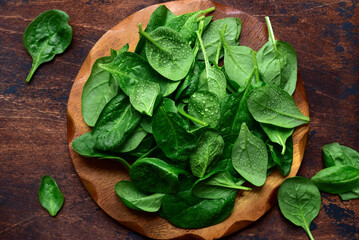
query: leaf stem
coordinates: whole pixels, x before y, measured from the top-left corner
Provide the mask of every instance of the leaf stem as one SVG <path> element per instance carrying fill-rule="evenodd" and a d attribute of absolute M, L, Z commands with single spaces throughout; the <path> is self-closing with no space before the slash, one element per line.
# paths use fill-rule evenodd
<path fill-rule="evenodd" d="M 222 41 L 219 41 L 215 58 L 215 64 L 218 65 L 219 58 L 222 47 Z M 222 30 L 222 33 L 220 30 L 219 32 L 221 40 L 222 40 L 222 37 L 225 31 L 226 31 L 227 25 L 228 24 L 225 24 Z M 223 39 L 224 41 L 224 38 Z"/>
<path fill-rule="evenodd" d="M 254 50 L 252 53 L 252 57 L 254 65 L 255 73 L 256 78 L 254 79 L 256 79 L 256 83 L 259 83 L 260 81 L 260 77 L 259 72 L 258 65 L 256 57 L 256 53 Z"/>
<path fill-rule="evenodd" d="M 138 160 L 142 159 L 142 158 L 146 157 L 152 153 L 152 152 L 158 148 L 158 146 L 155 146 L 155 147 L 151 149 L 147 152 L 137 159 Z"/>
<path fill-rule="evenodd" d="M 305 227 L 304 229 L 308 235 L 310 240 L 315 240 L 311 233 L 310 229 L 308 228 L 310 227 Z"/>
<path fill-rule="evenodd" d="M 195 44 L 193 52 L 194 52 L 194 57 L 195 59 L 199 50 L 199 41 L 197 37 Z M 201 35 L 202 35 L 204 26 L 204 22 L 202 19 L 199 24 L 198 31 L 200 34 Z"/>
<path fill-rule="evenodd" d="M 168 54 L 169 54 L 166 49 L 162 48 L 162 46 L 161 46 L 146 32 L 142 30 L 142 24 L 140 23 L 138 24 L 139 30 L 139 34 L 140 34 L 144 37 L 155 46 L 162 51 Z"/>
<path fill-rule="evenodd" d="M 197 37 L 197 38 L 199 42 L 203 55 L 205 63 L 206 71 L 207 76 L 208 74 L 208 69 L 212 66 L 210 66 L 207 54 L 205 50 L 204 44 L 200 34 L 198 30 L 196 31 Z"/>
<path fill-rule="evenodd" d="M 270 39 L 276 51 L 277 51 L 276 46 L 276 42 L 274 34 L 270 20 L 268 16 L 266 16 L 265 19 L 267 26 L 269 35 L 269 39 Z"/>
<path fill-rule="evenodd" d="M 215 10 L 215 7 L 212 7 L 201 11 L 201 14 L 206 14 Z"/>
<path fill-rule="evenodd" d="M 26 79 L 26 82 L 29 83 L 33 75 L 38 67 L 38 64 L 34 62 L 33 63 L 31 69 Z"/>
<path fill-rule="evenodd" d="M 184 104 L 182 103 L 180 103 L 177 108 L 179 113 L 185 117 L 191 120 L 192 121 L 202 125 L 203 126 L 208 126 L 208 123 L 202 121 L 198 119 L 193 117 L 193 116 L 187 114 L 184 110 Z"/>

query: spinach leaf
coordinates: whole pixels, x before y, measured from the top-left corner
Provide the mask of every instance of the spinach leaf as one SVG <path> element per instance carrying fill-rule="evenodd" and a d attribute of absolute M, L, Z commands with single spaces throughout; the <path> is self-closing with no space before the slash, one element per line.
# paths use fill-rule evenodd
<path fill-rule="evenodd" d="M 347 200 L 358 199 L 359 197 L 359 185 L 356 186 L 356 187 L 349 192 L 341 193 L 339 195 L 343 201 Z"/>
<path fill-rule="evenodd" d="M 268 156 L 266 147 L 264 142 L 260 139 L 252 134 L 247 127 L 246 123 L 242 123 L 241 128 L 237 141 L 234 143 L 232 153 L 232 162 L 233 166 L 239 174 L 249 182 L 256 186 L 262 186 L 266 180 L 266 176 L 268 161 Z"/>
<path fill-rule="evenodd" d="M 158 103 L 160 99 L 160 85 L 156 83 L 148 81 L 139 81 L 135 86 L 133 91 L 130 96 L 130 101 L 133 107 L 138 111 L 143 114 L 145 114 L 149 116 L 152 116 L 154 108 Z"/>
<path fill-rule="evenodd" d="M 122 158 L 118 156 L 117 157 L 115 153 L 104 152 L 100 150 L 98 150 L 95 146 L 95 141 L 93 137 L 92 132 L 89 132 L 75 139 L 72 143 L 72 147 L 76 152 L 82 156 L 87 157 L 97 157 L 101 159 L 111 159 L 120 162 L 129 170 L 130 166 L 127 161 Z"/>
<path fill-rule="evenodd" d="M 145 49 L 147 58 L 150 65 L 159 73 L 166 78 L 173 81 L 177 81 L 183 79 L 188 73 L 194 60 L 191 46 L 187 42 L 186 40 L 182 38 L 180 34 L 173 30 L 169 28 L 165 27 L 158 27 L 153 31 L 149 33 L 143 31 L 140 23 L 139 26 L 139 33 L 146 38 L 146 42 Z"/>
<path fill-rule="evenodd" d="M 38 67 L 43 63 L 51 61 L 57 53 L 58 54 L 63 53 L 68 46 L 69 46 L 72 39 L 72 28 L 68 23 L 69 17 L 66 13 L 60 10 L 49 10 L 44 12 L 31 22 L 24 32 L 23 40 L 23 44 L 31 56 L 33 60 L 32 66 L 30 71 L 26 79 L 26 82 L 29 83 L 33 75 Z"/>
<path fill-rule="evenodd" d="M 227 96 L 221 103 L 221 112 L 219 121 L 218 128 L 222 135 L 227 135 L 231 134 L 234 135 L 238 135 L 242 124 L 244 121 L 250 129 L 254 125 L 254 120 L 249 111 L 247 105 L 247 99 L 249 94 L 252 89 L 252 84 L 248 80 L 245 90 Z"/>
<path fill-rule="evenodd" d="M 199 79 L 198 90 L 203 90 L 211 92 L 217 95 L 219 99 L 223 99 L 225 97 L 226 93 L 226 78 L 222 71 L 218 68 L 211 66 L 208 59 L 204 45 L 204 44 L 200 35 L 199 31 L 196 32 L 199 43 L 202 50 L 205 62 L 205 70 L 200 74 Z"/>
<path fill-rule="evenodd" d="M 41 205 L 48 211 L 51 216 L 56 216 L 58 212 L 62 207 L 64 202 L 64 197 L 57 184 L 54 179 L 50 176 L 46 175 L 44 175 L 41 180 L 41 181 L 38 193 L 39 200 Z"/>
<path fill-rule="evenodd" d="M 179 174 L 188 174 L 187 172 L 181 169 L 176 168 L 168 164 L 162 160 L 155 158 L 143 158 L 136 161 L 132 165 L 129 172 L 130 178 L 133 183 L 135 187 L 142 191 L 146 192 L 157 193 L 172 193 L 177 191 L 179 187 Z"/>
<path fill-rule="evenodd" d="M 224 49 L 224 68 L 226 73 L 228 77 L 229 82 L 233 88 L 237 91 L 241 87 L 245 87 L 250 77 L 254 67 L 255 67 L 256 57 L 256 53 L 251 48 L 244 46 L 230 46 L 226 40 L 225 40 L 223 31 L 219 31 L 220 36 Z"/>
<path fill-rule="evenodd" d="M 174 159 L 185 161 L 196 147 L 197 137 L 193 134 L 188 132 L 189 126 L 187 122 L 177 113 L 177 109 L 174 105 L 173 101 L 167 98 L 158 108 L 153 117 L 152 126 L 153 134 L 157 144 L 167 157 Z M 171 106 L 168 104 L 163 104 L 167 102 L 172 102 Z"/>
<path fill-rule="evenodd" d="M 293 135 L 294 129 L 292 128 L 293 129 L 288 128 L 284 128 L 268 124 L 260 123 L 260 125 L 269 138 L 273 143 L 276 143 L 283 147 L 282 148 L 281 154 L 285 154 L 286 148 L 286 142 L 289 137 Z"/>
<path fill-rule="evenodd" d="M 216 133 L 211 131 L 206 131 L 200 136 L 196 150 L 190 155 L 190 163 L 192 174 L 197 177 L 201 178 L 205 175 L 207 168 L 216 163 L 216 162 L 221 156 L 223 152 L 224 145 L 224 141 L 222 137 Z"/>
<path fill-rule="evenodd" d="M 359 169 L 355 168 L 351 166 L 339 165 L 341 166 L 336 166 L 325 168 L 320 171 L 311 179 L 314 183 L 319 189 L 321 191 L 334 194 L 349 192 L 350 191 L 359 185 Z"/>
<path fill-rule="evenodd" d="M 220 115 L 220 104 L 217 95 L 207 91 L 198 91 L 193 94 L 189 100 L 188 107 L 188 113 L 192 116 L 208 124 L 210 128 L 215 128 L 217 125 L 219 121 Z M 201 124 L 195 122 L 196 125 L 201 126 Z"/>
<path fill-rule="evenodd" d="M 140 126 L 148 133 L 153 134 L 152 127 L 152 118 L 148 116 L 143 116 L 141 123 L 140 121 Z"/>
<path fill-rule="evenodd" d="M 295 51 L 292 46 L 288 43 L 280 41 L 275 40 L 273 30 L 270 22 L 269 17 L 265 17 L 268 29 L 269 35 L 269 41 L 258 51 L 257 56 L 257 60 L 260 74 L 263 81 L 270 85 L 279 87 L 283 89 L 291 95 L 295 91 L 297 79 L 297 56 Z"/>
<path fill-rule="evenodd" d="M 359 153 L 353 149 L 346 146 L 340 145 L 340 144 L 336 142 L 330 144 L 324 145 L 322 150 L 323 154 L 324 163 L 326 167 L 345 165 L 351 166 L 357 168 L 359 168 Z"/>
<path fill-rule="evenodd" d="M 225 18 L 219 19 L 210 23 L 206 30 L 204 31 L 203 36 L 204 48 L 207 54 L 208 58 L 211 62 L 215 61 L 217 52 L 218 46 L 221 42 L 220 38 L 219 31 L 223 29 L 226 24 L 227 26 L 224 35 L 225 40 L 227 41 L 229 45 L 233 46 L 238 45 L 239 41 L 238 40 L 241 30 L 241 20 L 238 18 L 228 17 L 230 18 Z M 198 57 L 201 61 L 205 59 L 204 52 L 202 49 L 202 52 L 199 52 Z M 219 58 L 223 57 L 223 49 L 220 53 Z"/>
<path fill-rule="evenodd" d="M 82 115 L 85 121 L 88 126 L 93 127 L 95 124 L 101 112 L 104 107 L 113 97 L 117 95 L 118 91 L 118 85 L 115 79 L 110 75 L 112 74 L 108 72 L 97 66 L 102 63 L 108 63 L 112 61 L 112 57 L 108 56 L 97 59 L 93 65 L 90 75 L 83 88 L 82 92 L 81 103 Z"/>
<path fill-rule="evenodd" d="M 147 132 L 142 129 L 141 127 L 137 127 L 137 128 L 133 133 L 133 134 L 126 139 L 126 140 L 117 151 L 123 153 L 124 153 L 132 151 L 138 147 L 142 141 L 147 135 Z"/>
<path fill-rule="evenodd" d="M 107 150 L 116 151 L 125 141 L 133 132 L 141 120 L 141 114 L 136 111 L 132 106 L 129 101 L 126 95 L 121 94 L 114 97 L 104 108 L 100 115 L 98 120 L 95 125 L 93 131 L 93 136 L 95 140 L 95 147 L 102 150 Z"/>
<path fill-rule="evenodd" d="M 168 220 L 169 222 L 175 226 L 182 228 L 190 229 L 195 228 L 202 228 L 214 225 L 222 221 L 228 217 L 232 211 L 234 206 L 236 193 L 235 192 L 223 198 L 217 199 L 203 199 L 193 196 L 191 189 L 186 191 L 180 192 L 174 195 L 165 195 L 162 201 L 162 207 L 159 212 L 161 216 Z"/>
<path fill-rule="evenodd" d="M 276 87 L 270 86 L 263 86 L 265 87 L 260 87 L 253 90 L 250 93 L 247 100 L 247 105 L 250 113 L 251 113 L 255 120 L 261 123 L 265 123 L 285 128 L 292 128 L 309 122 L 309 118 L 301 113 L 294 100 L 288 93 L 281 89 Z"/>
<path fill-rule="evenodd" d="M 180 103 L 177 108 L 178 112 L 178 113 L 195 123 L 199 127 L 194 130 L 188 130 L 192 133 L 193 132 L 199 131 L 203 128 L 208 126 L 208 123 L 203 121 L 188 114 L 186 112 L 184 108 L 185 108 L 186 104 L 182 103 Z"/>
<path fill-rule="evenodd" d="M 128 181 L 119 181 L 115 186 L 115 190 L 117 194 L 120 198 L 123 203 L 128 207 L 132 209 L 148 212 L 156 212 L 160 209 L 162 202 L 162 198 L 163 198 L 165 194 L 157 193 L 149 195 L 138 190 L 132 182 Z"/>
<path fill-rule="evenodd" d="M 272 145 L 268 143 L 267 145 L 269 149 L 270 156 L 273 161 L 283 176 L 287 176 L 290 172 L 292 166 L 293 158 L 293 140 L 291 136 L 290 136 L 287 141 L 286 146 L 286 150 L 283 155 L 280 148 L 277 144 Z"/>
<path fill-rule="evenodd" d="M 225 197 L 235 192 L 239 189 L 244 190 L 251 190 L 251 188 L 245 187 L 241 185 L 246 181 L 240 180 L 236 182 L 234 181 L 232 176 L 228 172 L 222 171 L 213 171 L 208 174 L 203 178 L 199 179 L 194 185 L 192 191 L 194 195 L 200 198 L 213 199 L 217 199 Z"/>
<path fill-rule="evenodd" d="M 302 227 L 307 233 L 310 239 L 314 240 L 309 228 L 310 224 L 313 220 L 318 214 L 320 209 L 321 203 L 321 196 L 319 190 L 310 180 L 303 177 L 297 177 L 288 178 L 282 183 L 278 191 L 278 202 L 281 213 L 290 221 L 296 225 Z"/>
<path fill-rule="evenodd" d="M 171 12 L 165 5 L 161 5 L 156 9 L 153 12 L 150 17 L 149 21 L 145 30 L 145 32 L 149 33 L 150 32 L 161 26 L 165 26 L 170 20 L 176 17 L 176 15 Z M 141 34 L 135 50 L 135 54 L 136 53 L 144 57 L 145 57 L 145 53 L 144 49 L 145 43 L 145 39 Z"/>

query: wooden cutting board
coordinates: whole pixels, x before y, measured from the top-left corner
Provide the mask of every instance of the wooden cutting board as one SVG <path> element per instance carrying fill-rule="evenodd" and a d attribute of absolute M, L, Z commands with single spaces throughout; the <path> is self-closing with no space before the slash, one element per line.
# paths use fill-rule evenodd
<path fill-rule="evenodd" d="M 96 59 L 103 56 L 110 55 L 110 48 L 118 49 L 128 42 L 130 46 L 130 51 L 134 51 L 138 38 L 138 23 L 141 22 L 145 28 L 151 14 L 159 5 L 153 5 L 137 12 L 128 17 L 107 32 L 93 47 L 82 66 L 73 84 L 68 103 L 67 121 L 69 150 L 75 168 L 80 178 L 94 200 L 106 213 L 126 227 L 143 235 L 156 239 L 216 239 L 230 234 L 242 228 L 255 221 L 265 214 L 277 202 L 277 190 L 284 179 L 278 171 L 273 172 L 267 179 L 265 185 L 259 188 L 255 187 L 252 191 L 239 192 L 237 196 L 235 206 L 231 215 L 221 223 L 210 227 L 199 229 L 181 229 L 174 226 L 156 214 L 135 211 L 124 206 L 115 192 L 114 187 L 117 182 L 129 179 L 128 172 L 121 164 L 108 160 L 104 160 L 85 158 L 77 154 L 71 147 L 72 141 L 81 135 L 91 130 L 84 122 L 81 113 L 81 97 L 82 89 L 91 71 L 92 66 Z M 199 0 L 197 1 L 177 1 L 165 3 L 168 8 L 177 15 L 211 7 L 217 7 L 213 13 L 214 19 L 226 17 L 239 17 L 242 21 L 242 31 L 240 37 L 240 45 L 248 46 L 257 51 L 268 40 L 268 34 L 264 19 L 259 20 L 239 10 L 207 0 Z M 302 161 L 306 143 L 309 126 L 305 125 L 295 129 L 293 136 L 294 148 L 292 169 L 288 177 L 295 176 L 298 171 Z M 293 96 L 301 112 L 309 117 L 309 110 L 304 88 L 299 73 L 296 91 Z"/>

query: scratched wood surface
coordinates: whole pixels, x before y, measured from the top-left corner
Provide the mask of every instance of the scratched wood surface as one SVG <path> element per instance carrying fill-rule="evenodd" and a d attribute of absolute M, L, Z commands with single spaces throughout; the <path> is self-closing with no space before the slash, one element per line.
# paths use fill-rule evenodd
<path fill-rule="evenodd" d="M 134 12 L 162 1 L 103 1 L 12 1 L 0 0 L 0 165 L 0 239 L 144 239 L 146 238 L 123 227 L 102 211 L 92 199 L 82 184 L 75 171 L 68 152 L 67 139 L 66 107 L 72 84 L 82 64 L 91 48 L 106 31 Z M 315 1 L 288 1 L 284 0 L 270 1 L 260 0 L 255 2 L 248 0 L 236 1 L 223 0 L 219 1 L 257 17 L 262 21 L 265 15 L 270 15 L 276 36 L 280 39 L 291 43 L 297 51 L 299 64 L 309 104 L 311 120 L 307 146 L 303 162 L 298 175 L 311 177 L 323 167 L 321 152 L 321 147 L 325 144 L 336 141 L 359 150 L 359 28 L 359 10 L 358 1 L 319 0 Z M 74 33 L 72 44 L 65 53 L 55 58 L 53 62 L 42 65 L 29 85 L 24 82 L 31 65 L 31 59 L 22 44 L 22 35 L 28 24 L 41 12 L 52 8 L 62 9 L 69 14 Z M 328 194 L 322 194 L 322 206 L 319 215 L 311 226 L 312 232 L 316 239 L 359 239 L 359 200 L 342 202 L 339 197 Z M 277 205 L 264 216 L 246 228 L 227 237 L 224 239 L 306 239 L 304 231 L 294 226 L 282 217 Z M 51 218 L 38 202 L 37 193 L 40 180 L 43 174 L 53 175 L 65 196 L 65 205 L 56 218 Z"/>

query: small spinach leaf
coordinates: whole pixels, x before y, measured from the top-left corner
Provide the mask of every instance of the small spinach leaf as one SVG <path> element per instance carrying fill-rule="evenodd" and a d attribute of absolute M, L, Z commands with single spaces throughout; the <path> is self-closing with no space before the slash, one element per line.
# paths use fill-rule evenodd
<path fill-rule="evenodd" d="M 245 123 L 242 123 L 241 129 L 237 141 L 233 144 L 232 157 L 232 162 L 233 166 L 239 174 L 249 182 L 256 186 L 262 186 L 266 180 L 266 176 L 268 161 L 268 156 L 266 147 L 264 142 L 260 139 L 252 134 Z"/>
<path fill-rule="evenodd" d="M 156 212 L 160 209 L 162 202 L 162 198 L 163 198 L 165 194 L 157 193 L 149 195 L 138 190 L 132 182 L 128 181 L 119 181 L 115 186 L 115 190 L 117 194 L 120 198 L 123 203 L 128 207 L 132 209 L 148 212 Z"/>
<path fill-rule="evenodd" d="M 247 100 L 247 105 L 250 112 L 256 121 L 263 123 L 271 124 L 277 126 L 285 128 L 292 128 L 309 122 L 309 117 L 302 114 L 292 97 L 288 93 L 281 89 L 276 87 L 270 86 L 263 86 L 265 87 L 260 87 L 253 90 L 250 93 Z"/>
<path fill-rule="evenodd" d="M 336 166 L 325 168 L 320 171 L 311 179 L 314 183 L 319 189 L 321 191 L 334 194 L 343 193 L 350 191 L 359 185 L 359 169 L 355 168 L 351 166 L 339 165 L 341 166 Z"/>
<path fill-rule="evenodd" d="M 210 128 L 215 128 L 217 125 L 219 121 L 220 115 L 220 104 L 217 95 L 207 91 L 198 91 L 193 94 L 189 100 L 188 107 L 188 113 L 192 116 L 208 124 Z M 195 122 L 195 123 L 198 126 L 203 125 Z"/>
<path fill-rule="evenodd" d="M 356 187 L 349 192 L 341 193 L 339 195 L 343 201 L 347 200 L 358 199 L 359 197 L 359 185 L 356 186 Z"/>
<path fill-rule="evenodd" d="M 52 216 L 56 216 L 59 210 L 61 209 L 64 202 L 64 197 L 57 184 L 54 179 L 50 176 L 46 175 L 44 175 L 41 180 L 38 195 L 40 203 L 49 213 Z"/>
<path fill-rule="evenodd" d="M 223 138 L 215 132 L 210 131 L 206 131 L 200 136 L 196 150 L 191 154 L 190 159 L 190 163 L 192 174 L 197 177 L 201 178 L 206 174 L 207 168 L 216 163 L 216 162 L 221 156 L 223 152 L 224 144 Z"/>
<path fill-rule="evenodd" d="M 33 61 L 31 69 L 26 79 L 26 82 L 30 82 L 31 78 L 38 67 L 43 63 L 51 61 L 55 56 L 57 54 L 63 53 L 68 46 L 69 46 L 72 39 L 72 28 L 68 23 L 69 17 L 66 13 L 60 10 L 49 10 L 39 15 L 36 19 L 32 21 L 26 29 L 23 38 L 23 42 L 25 47 L 29 53 L 32 57 Z"/>
<path fill-rule="evenodd" d="M 314 240 L 309 228 L 310 224 L 313 220 L 318 214 L 320 209 L 321 203 L 321 196 L 319 191 L 317 187 L 310 180 L 303 177 L 293 177 L 285 180 L 281 185 L 278 191 L 278 202 L 281 213 L 290 221 L 296 225 L 302 227 L 307 233 L 310 239 Z"/>
<path fill-rule="evenodd" d="M 157 83 L 152 82 L 148 81 L 139 81 L 135 86 L 133 91 L 130 95 L 130 101 L 133 107 L 138 111 L 143 114 L 145 114 L 149 116 L 152 116 L 154 108 L 158 103 L 160 99 L 160 85 Z"/>
<path fill-rule="evenodd" d="M 294 130 L 292 127 L 292 129 L 288 128 L 284 128 L 268 124 L 260 123 L 261 126 L 264 131 L 272 142 L 275 143 L 276 143 L 283 147 L 282 148 L 281 154 L 284 154 L 286 150 L 286 142 L 289 137 L 293 134 Z"/>
<path fill-rule="evenodd" d="M 293 141 L 291 136 L 290 136 L 287 141 L 286 146 L 286 150 L 284 154 L 282 154 L 279 145 L 272 145 L 268 143 L 267 145 L 269 149 L 270 156 L 271 158 L 274 162 L 283 176 L 287 176 L 290 172 L 292 166 L 293 158 Z"/>
<path fill-rule="evenodd" d="M 340 144 L 336 142 L 330 144 L 324 145 L 322 151 L 323 151 L 323 155 L 324 163 L 326 167 L 336 166 L 343 165 L 353 166 L 354 167 L 359 168 L 359 153 L 353 149 L 346 146 L 340 145 Z"/>

